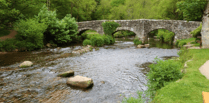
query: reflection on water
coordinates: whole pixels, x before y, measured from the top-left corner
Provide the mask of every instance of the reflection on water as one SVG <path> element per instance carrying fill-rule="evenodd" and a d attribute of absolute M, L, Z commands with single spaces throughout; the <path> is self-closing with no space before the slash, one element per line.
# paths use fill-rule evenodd
<path fill-rule="evenodd" d="M 12 62 L 14 64 L 7 66 L 1 64 L 0 75 L 0 102 L 4 102 L 7 103 L 11 102 L 18 103 L 39 103 L 43 102 L 52 103 L 58 102 L 67 103 L 71 102 L 72 103 L 114 103 L 121 102 L 124 97 L 129 97 L 130 95 L 137 98 L 137 90 L 141 91 L 145 91 L 147 89 L 146 84 L 147 83 L 146 76 L 147 71 L 146 66 L 141 65 L 148 62 L 152 63 L 155 57 L 177 56 L 177 49 L 170 49 L 148 48 L 139 49 L 134 46 L 133 42 L 125 40 L 126 41 L 117 41 L 115 45 L 100 47 L 99 50 L 90 52 L 77 56 L 70 55 L 72 51 L 81 48 L 80 46 L 70 47 L 66 47 L 51 49 L 46 49 L 38 51 L 32 52 L 28 52 L 25 54 L 25 58 L 30 58 L 36 64 L 32 67 L 26 68 L 16 68 L 20 62 L 16 63 Z M 94 83 L 93 88 L 85 91 L 72 88 L 66 85 L 66 78 L 62 78 L 55 76 L 61 72 L 67 71 L 70 70 L 74 70 L 76 75 L 86 76 L 93 79 Z M 22 55 L 18 53 L 14 55 L 9 57 L 7 63 L 9 60 Z M 0 55 L 0 59 L 6 64 L 5 55 Z M 60 58 L 60 56 L 67 53 L 70 54 Z"/>
<path fill-rule="evenodd" d="M 163 43 L 160 41 L 156 40 L 152 38 L 149 38 L 149 42 L 148 42 L 150 45 L 150 47 L 154 47 L 166 49 L 171 49 L 176 47 L 173 45 L 170 44 L 172 43 Z"/>

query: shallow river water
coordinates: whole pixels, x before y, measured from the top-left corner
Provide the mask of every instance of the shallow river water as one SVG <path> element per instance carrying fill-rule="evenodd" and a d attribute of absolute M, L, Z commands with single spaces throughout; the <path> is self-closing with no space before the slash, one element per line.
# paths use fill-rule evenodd
<path fill-rule="evenodd" d="M 51 49 L 44 49 L 39 51 L 14 53 L 0 54 L 0 102 L 11 103 L 40 103 L 44 102 L 49 103 L 85 103 L 120 103 L 126 97 L 131 97 L 129 96 L 137 97 L 137 91 L 144 91 L 147 89 L 146 85 L 147 81 L 146 78 L 146 74 L 148 71 L 144 66 L 144 64 L 153 63 L 155 57 L 161 58 L 173 56 L 177 56 L 178 49 L 163 49 L 152 47 L 154 48 L 145 48 L 139 49 L 135 47 L 132 41 L 116 41 L 115 45 L 101 47 L 97 50 L 93 49 L 93 51 L 89 52 L 79 55 L 71 55 L 72 50 L 80 49 L 82 46 L 76 46 L 66 47 Z M 91 78 L 93 79 L 94 84 L 92 88 L 84 90 L 73 88 L 66 85 L 67 78 L 62 78 L 55 76 L 62 72 L 68 71 L 69 70 L 75 70 L 75 75 L 79 75 Z M 34 66 L 27 68 L 18 68 L 18 65 L 24 60 L 30 60 L 34 62 Z"/>

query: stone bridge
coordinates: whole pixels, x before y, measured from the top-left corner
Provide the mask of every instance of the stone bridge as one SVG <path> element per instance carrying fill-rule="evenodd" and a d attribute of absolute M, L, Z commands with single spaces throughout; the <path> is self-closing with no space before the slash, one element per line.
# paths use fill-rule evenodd
<path fill-rule="evenodd" d="M 185 39 L 190 38 L 193 36 L 189 33 L 194 30 L 199 26 L 201 22 L 192 21 L 174 20 L 159 20 L 139 19 L 137 20 L 111 20 L 109 21 L 114 21 L 120 24 L 120 27 L 117 28 L 115 32 L 123 30 L 126 30 L 134 32 L 138 38 L 142 40 L 144 42 L 148 37 L 148 33 L 154 30 L 159 29 L 166 29 L 175 33 L 174 42 L 179 39 Z M 78 27 L 79 35 L 87 30 L 94 30 L 100 34 L 104 34 L 104 29 L 103 31 L 102 23 L 107 21 L 109 20 L 94 20 L 96 21 L 92 21 L 78 22 Z"/>

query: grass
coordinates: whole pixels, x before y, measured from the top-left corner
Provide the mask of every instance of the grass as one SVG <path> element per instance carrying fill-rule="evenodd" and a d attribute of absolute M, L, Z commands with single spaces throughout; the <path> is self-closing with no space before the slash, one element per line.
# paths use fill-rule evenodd
<path fill-rule="evenodd" d="M 1 29 L 0 30 L 0 37 L 2 37 L 8 35 L 9 35 L 10 31 L 9 30 Z"/>
<path fill-rule="evenodd" d="M 208 56 L 209 50 L 209 49 L 204 49 L 196 50 L 192 49 L 188 51 L 192 54 L 193 59 L 192 61 L 187 63 L 188 67 L 187 69 L 186 67 L 186 72 L 183 77 L 179 82 L 173 82 L 158 90 L 152 102 L 155 103 L 203 103 L 202 92 L 202 91 L 209 92 L 209 80 L 204 76 L 200 73 L 199 69 L 208 59 L 209 61 L 209 54 Z"/>
<path fill-rule="evenodd" d="M 183 47 L 183 45 L 185 45 L 190 42 L 192 42 L 190 43 L 194 45 L 192 46 L 200 46 L 200 44 L 196 42 L 195 43 L 196 38 L 188 38 L 190 39 L 186 39 L 178 40 L 176 41 L 176 45 L 179 47 Z"/>

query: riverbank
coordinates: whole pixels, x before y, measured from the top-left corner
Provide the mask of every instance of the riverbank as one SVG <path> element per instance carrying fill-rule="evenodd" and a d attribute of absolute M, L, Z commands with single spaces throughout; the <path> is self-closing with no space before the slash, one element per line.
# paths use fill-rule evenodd
<path fill-rule="evenodd" d="M 199 49 L 201 50 L 190 49 L 189 52 L 192 56 L 192 61 L 188 62 L 187 65 L 186 72 L 183 77 L 183 78 L 175 82 L 171 83 L 157 91 L 157 92 L 152 102 L 161 103 L 201 103 L 203 102 L 202 95 L 202 91 L 209 92 L 209 83 L 207 78 L 200 73 L 199 69 L 208 59 L 209 61 L 209 54 L 208 56 L 209 50 L 209 49 Z"/>

